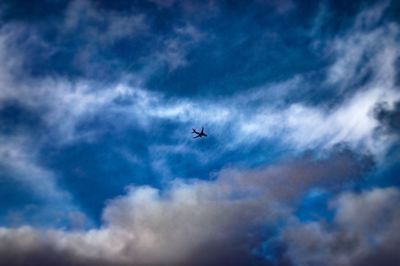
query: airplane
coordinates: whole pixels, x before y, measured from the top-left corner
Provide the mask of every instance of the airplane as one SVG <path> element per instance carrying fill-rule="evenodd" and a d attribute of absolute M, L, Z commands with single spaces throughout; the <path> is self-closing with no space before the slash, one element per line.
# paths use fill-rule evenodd
<path fill-rule="evenodd" d="M 193 133 L 196 134 L 198 135 L 192 138 L 200 138 L 205 137 L 208 135 L 204 133 L 204 129 L 203 126 L 201 132 L 196 131 L 196 129 L 192 128 L 192 135 Z"/>

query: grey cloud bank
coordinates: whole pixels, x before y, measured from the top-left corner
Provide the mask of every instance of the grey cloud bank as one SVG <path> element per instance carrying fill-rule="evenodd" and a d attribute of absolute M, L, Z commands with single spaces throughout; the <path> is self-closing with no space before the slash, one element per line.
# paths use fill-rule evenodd
<path fill-rule="evenodd" d="M 246 247 L 257 247 L 262 240 L 255 234 L 258 230 L 275 224 L 282 219 L 288 219 L 291 214 L 290 204 L 295 201 L 312 185 L 333 189 L 340 189 L 347 181 L 357 177 L 364 169 L 358 167 L 357 159 L 350 153 L 334 155 L 329 160 L 315 161 L 307 158 L 285 162 L 252 171 L 224 170 L 215 181 L 194 180 L 190 181 L 177 180 L 172 182 L 166 190 L 162 191 L 149 187 L 130 187 L 126 194 L 110 201 L 103 213 L 103 225 L 98 229 L 94 229 L 84 232 L 70 232 L 59 230 L 42 230 L 29 227 L 14 229 L 2 228 L 0 232 L 0 260 L 4 259 L 8 265 L 24 265 L 23 262 L 34 260 L 42 261 L 36 258 L 44 257 L 42 263 L 49 263 L 55 257 L 59 257 L 60 263 L 67 265 L 90 265 L 99 263 L 129 265 L 218 265 L 226 261 L 231 261 L 237 265 L 247 265 L 251 256 Z"/>
<path fill-rule="evenodd" d="M 399 202 L 400 192 L 395 188 L 387 188 L 381 189 L 377 188 L 357 194 L 351 193 L 344 193 L 331 203 L 336 212 L 333 225 L 329 225 L 322 222 L 318 222 L 303 224 L 294 221 L 281 234 L 281 240 L 287 243 L 287 255 L 293 259 L 294 265 L 338 265 L 342 266 L 353 265 L 399 265 L 400 257 L 396 248 L 400 242 L 399 230 L 400 220 L 400 211 L 396 206 Z"/>

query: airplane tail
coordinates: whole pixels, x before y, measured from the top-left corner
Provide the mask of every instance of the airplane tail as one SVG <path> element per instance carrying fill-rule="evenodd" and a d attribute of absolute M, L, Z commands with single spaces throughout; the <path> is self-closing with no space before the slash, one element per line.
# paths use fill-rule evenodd
<path fill-rule="evenodd" d="M 193 127 L 192 129 L 192 133 L 196 133 L 196 131 Z"/>

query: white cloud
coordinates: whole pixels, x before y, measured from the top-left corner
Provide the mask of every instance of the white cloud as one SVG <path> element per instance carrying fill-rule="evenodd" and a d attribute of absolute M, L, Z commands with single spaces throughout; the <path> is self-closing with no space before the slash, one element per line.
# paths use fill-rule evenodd
<path fill-rule="evenodd" d="M 0 165 L 4 172 L 8 172 L 19 182 L 32 188 L 36 195 L 45 199 L 58 200 L 69 197 L 66 193 L 59 190 L 55 183 L 55 177 L 53 173 L 44 168 L 40 167 L 36 161 L 35 149 L 30 140 L 25 139 L 22 137 L 8 137 L 0 136 Z"/>
<path fill-rule="evenodd" d="M 384 102 L 391 106 L 400 99 L 396 83 L 396 61 L 400 55 L 398 39 L 399 35 L 398 24 L 390 23 L 377 27 L 372 27 L 373 22 L 368 21 L 369 28 L 361 27 L 360 23 L 364 25 L 367 18 L 374 14 L 373 21 L 378 21 L 387 4 L 361 13 L 357 19 L 354 27 L 350 29 L 346 35 L 337 37 L 333 42 L 329 44 L 328 51 L 334 55 L 334 62 L 327 70 L 327 77 L 325 83 L 330 85 L 344 99 L 331 107 L 312 106 L 301 103 L 294 103 L 285 108 L 275 106 L 257 109 L 250 115 L 242 115 L 239 125 L 242 142 L 250 138 L 273 138 L 277 136 L 298 149 L 321 148 L 329 149 L 337 144 L 344 143 L 355 149 L 360 149 L 374 154 L 380 157 L 393 140 L 386 136 L 379 136 L 375 133 L 378 123 L 374 115 L 374 110 L 378 104 Z M 302 83 L 297 86 L 302 88 Z"/>
<path fill-rule="evenodd" d="M 73 199 L 72 195 L 59 185 L 58 180 L 59 176 L 42 164 L 38 155 L 38 151 L 40 143 L 33 143 L 32 140 L 23 136 L 4 136 L 0 135 L 0 169 L 2 173 L 2 178 L 10 178 L 14 181 L 16 185 L 25 189 L 29 194 L 28 198 L 32 196 L 35 200 L 27 202 L 23 208 L 11 209 L 6 213 L 4 213 L 4 220 L 7 224 L 18 225 L 24 224 L 28 221 L 35 224 L 39 221 L 43 221 L 50 226 L 60 226 L 83 227 L 92 223 L 80 210 L 80 208 Z"/>
<path fill-rule="evenodd" d="M 375 135 L 375 129 L 379 125 L 372 112 L 378 103 L 385 102 L 391 105 L 400 98 L 395 85 L 396 75 L 395 60 L 399 57 L 398 34 L 398 26 L 394 24 L 385 24 L 379 27 L 361 27 L 358 22 L 365 19 L 366 13 L 362 13 L 351 30 L 347 34 L 337 37 L 329 46 L 336 59 L 331 66 L 327 68 L 327 82 L 345 93 L 342 101 L 330 107 L 322 105 L 314 106 L 300 102 L 288 104 L 278 103 L 271 100 L 281 98 L 304 86 L 313 87 L 301 74 L 292 79 L 276 84 L 271 84 L 225 99 L 198 100 L 190 99 L 167 98 L 161 93 L 150 92 L 141 86 L 143 77 L 129 77 L 118 84 L 104 86 L 104 84 L 85 80 L 74 82 L 61 78 L 34 79 L 25 77 L 23 71 L 18 66 L 21 59 L 10 56 L 9 44 L 17 39 L 8 32 L 3 30 L 1 36 L 2 49 L 0 53 L 4 63 L 0 86 L 6 88 L 0 92 L 0 102 L 16 101 L 39 113 L 49 128 L 49 134 L 57 142 L 64 144 L 79 140 L 95 139 L 101 129 L 92 128 L 85 130 L 79 130 L 80 125 L 100 116 L 102 123 L 118 123 L 117 127 L 122 128 L 137 125 L 148 131 L 158 119 L 175 121 L 178 126 L 177 130 L 195 125 L 206 125 L 222 146 L 227 149 L 234 149 L 242 145 L 253 145 L 263 139 L 279 140 L 282 144 L 286 144 L 297 150 L 322 148 L 329 149 L 337 144 L 344 143 L 355 149 L 371 152 L 379 157 L 391 143 L 391 138 Z M 189 46 L 205 37 L 190 24 L 175 29 L 179 42 L 183 40 Z M 98 18 L 98 14 L 85 4 L 75 2 L 71 7 L 74 11 L 78 7 L 92 13 L 89 17 Z M 76 27 L 77 13 L 71 11 L 68 27 Z M 172 65 L 180 64 L 186 60 L 173 56 Z M 371 76 L 366 83 L 359 83 L 367 73 Z M 377 16 L 382 13 L 382 10 L 372 12 Z M 15 71 L 23 78 L 16 80 Z M 226 144 L 225 137 L 230 137 L 231 141 Z"/>
<path fill-rule="evenodd" d="M 379 102 L 387 102 L 393 104 L 399 98 L 399 94 L 392 90 L 386 90 L 379 87 L 364 91 L 358 92 L 352 97 L 348 99 L 340 105 L 332 109 L 324 109 L 298 104 L 293 104 L 289 108 L 279 111 L 275 109 L 267 109 L 258 114 L 250 118 L 244 116 L 239 128 L 244 136 L 250 136 L 257 138 L 273 138 L 278 136 L 282 138 L 284 142 L 295 147 L 299 150 L 319 148 L 329 149 L 338 144 L 345 143 L 352 148 L 372 152 L 376 155 L 382 155 L 390 143 L 390 140 L 383 136 L 376 136 L 375 131 L 379 124 L 375 117 L 373 112 Z"/>

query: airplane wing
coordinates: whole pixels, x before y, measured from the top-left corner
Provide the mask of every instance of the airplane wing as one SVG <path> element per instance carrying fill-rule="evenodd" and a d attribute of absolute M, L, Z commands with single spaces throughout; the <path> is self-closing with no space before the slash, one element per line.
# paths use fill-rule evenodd
<path fill-rule="evenodd" d="M 203 126 L 202 129 L 200 133 L 201 134 L 202 134 L 204 130 Z"/>
<path fill-rule="evenodd" d="M 196 136 L 192 138 L 199 138 L 201 136 L 199 135 Z"/>

